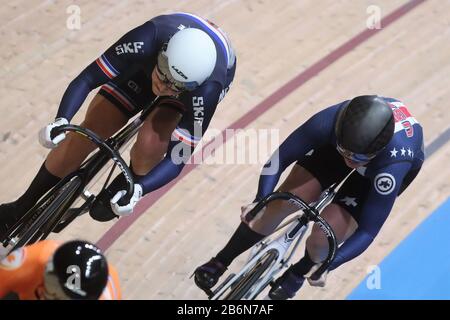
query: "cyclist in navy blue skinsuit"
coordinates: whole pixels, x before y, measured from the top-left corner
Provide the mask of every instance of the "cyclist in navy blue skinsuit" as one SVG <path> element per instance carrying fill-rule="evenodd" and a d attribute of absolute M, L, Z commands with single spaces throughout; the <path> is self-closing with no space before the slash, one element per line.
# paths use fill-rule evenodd
<path fill-rule="evenodd" d="M 361 254 L 369 247 L 389 215 L 396 199 L 408 186 L 417 175 L 424 161 L 423 135 L 421 126 L 402 102 L 396 99 L 373 96 L 360 96 L 349 101 L 345 101 L 325 109 L 312 117 L 298 128 L 285 140 L 267 163 L 260 178 L 258 192 L 254 203 L 273 192 L 283 171 L 292 163 L 296 163 L 288 177 L 278 190 L 292 192 L 308 202 L 316 201 L 322 190 L 345 177 L 352 169 L 357 168 L 339 191 L 332 203 L 323 210 L 322 215 L 332 227 L 335 232 L 340 245 L 336 257 L 328 271 L 332 270 Z M 286 202 L 272 202 L 263 212 L 255 217 L 246 214 L 253 205 L 244 208 L 242 217 L 243 221 L 223 250 L 208 262 L 198 268 L 195 273 L 195 282 L 202 289 L 209 289 L 215 285 L 233 259 L 273 232 L 280 222 L 296 209 Z M 277 279 L 269 293 L 271 299 L 286 299 L 294 297 L 306 278 L 312 286 L 325 286 L 327 271 L 318 280 L 310 277 L 325 259 L 328 252 L 328 245 L 325 237 L 318 226 L 314 226 L 311 234 L 306 243 L 305 255 L 299 262 L 291 266 L 281 277 Z M 278 169 L 269 173 L 264 170 L 274 167 Z"/>
<path fill-rule="evenodd" d="M 195 15 L 184 13 L 177 13 L 156 17 L 128 32 L 97 59 L 86 67 L 70 84 L 64 94 L 57 113 L 56 120 L 41 130 L 39 137 L 42 144 L 52 150 L 28 189 L 16 202 L 0 205 L 0 234 L 30 208 L 35 202 L 64 176 L 75 170 L 93 149 L 92 144 L 73 134 L 61 134 L 53 139 L 49 136 L 51 129 L 70 122 L 83 103 L 90 91 L 102 86 L 89 106 L 82 126 L 92 130 L 104 138 L 109 137 L 158 96 L 163 97 L 146 120 L 138 133 L 137 140 L 131 151 L 131 166 L 136 180 L 135 193 L 129 203 L 121 206 L 117 203 L 125 186 L 123 175 L 119 175 L 103 193 L 98 196 L 90 213 L 95 219 L 103 221 L 132 213 L 134 207 L 143 195 L 163 186 L 178 175 L 208 126 L 218 105 L 228 92 L 234 77 L 236 66 L 235 54 L 226 34 L 214 24 Z"/>

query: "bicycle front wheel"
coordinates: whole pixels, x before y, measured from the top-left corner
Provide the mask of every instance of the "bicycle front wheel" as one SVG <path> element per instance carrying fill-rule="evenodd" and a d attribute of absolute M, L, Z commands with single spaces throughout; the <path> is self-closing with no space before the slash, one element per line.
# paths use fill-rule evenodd
<path fill-rule="evenodd" d="M 230 293 L 226 296 L 224 300 L 239 300 L 243 298 L 248 292 L 252 287 L 271 266 L 273 262 L 277 259 L 278 253 L 274 250 L 270 250 L 265 255 L 260 258 L 253 268 L 248 271 L 233 288 Z"/>
<path fill-rule="evenodd" d="M 70 206 L 78 195 L 82 181 L 80 177 L 76 176 L 58 189 L 54 191 L 54 197 L 45 209 L 37 218 L 19 237 L 19 239 L 11 251 L 29 244 L 45 239 L 62 217 L 65 212 Z"/>

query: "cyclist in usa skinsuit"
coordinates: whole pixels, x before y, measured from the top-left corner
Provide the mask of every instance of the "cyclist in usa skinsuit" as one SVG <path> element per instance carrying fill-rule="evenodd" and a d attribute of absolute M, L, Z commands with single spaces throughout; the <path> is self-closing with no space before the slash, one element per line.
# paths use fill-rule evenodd
<path fill-rule="evenodd" d="M 340 246 L 333 262 L 328 271 L 334 270 L 342 264 L 357 257 L 369 247 L 389 215 L 396 199 L 408 186 L 418 174 L 424 161 L 423 134 L 421 126 L 402 102 L 396 99 L 376 96 L 361 96 L 324 109 L 313 116 L 292 133 L 280 146 L 265 166 L 270 167 L 278 163 L 277 171 L 269 174 L 265 172 L 260 176 L 258 192 L 254 203 L 273 192 L 283 171 L 292 163 L 296 163 L 288 177 L 280 187 L 280 191 L 288 191 L 299 196 L 309 203 L 316 200 L 322 190 L 344 178 L 352 169 L 357 168 L 339 191 L 331 204 L 323 210 L 322 215 L 333 228 Z M 280 222 L 296 209 L 285 202 L 273 202 L 263 212 L 255 217 L 246 214 L 253 205 L 244 208 L 242 216 L 243 221 L 226 246 L 211 260 L 198 268 L 195 273 L 195 280 L 198 286 L 205 290 L 215 285 L 228 266 L 235 258 L 274 231 Z M 325 286 L 326 272 L 319 280 L 310 277 L 325 259 L 328 253 L 328 245 L 325 237 L 318 226 L 314 226 L 311 235 L 306 242 L 305 256 L 276 280 L 269 295 L 273 299 L 286 299 L 294 297 L 306 278 L 312 286 Z"/>

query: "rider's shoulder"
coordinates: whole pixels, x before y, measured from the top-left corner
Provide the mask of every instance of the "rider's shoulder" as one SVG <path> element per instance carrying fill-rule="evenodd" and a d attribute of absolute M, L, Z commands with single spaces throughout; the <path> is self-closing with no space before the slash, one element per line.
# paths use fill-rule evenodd
<path fill-rule="evenodd" d="M 192 91 L 188 91 L 184 92 L 178 96 L 178 99 L 182 101 L 192 103 L 194 107 L 207 104 L 211 104 L 209 102 L 214 101 L 218 103 L 224 98 L 220 96 L 226 94 L 225 90 L 226 90 L 221 82 L 214 79 L 210 79 L 206 81 L 200 86 Z"/>

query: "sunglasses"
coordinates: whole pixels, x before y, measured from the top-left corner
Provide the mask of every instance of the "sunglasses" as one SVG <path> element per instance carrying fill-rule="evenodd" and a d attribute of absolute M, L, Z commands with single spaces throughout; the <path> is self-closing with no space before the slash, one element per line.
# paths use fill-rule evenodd
<path fill-rule="evenodd" d="M 340 154 L 344 157 L 356 163 L 366 163 L 376 157 L 376 154 L 360 154 L 352 152 L 343 148 L 339 145 L 337 145 L 337 149 Z"/>
<path fill-rule="evenodd" d="M 172 90 L 178 93 L 185 91 L 192 91 L 198 87 L 198 83 L 194 81 L 190 82 L 182 82 L 175 79 L 172 75 L 170 71 L 167 55 L 166 56 L 162 50 L 158 55 L 156 67 L 156 73 L 160 81 L 161 81 Z"/>

